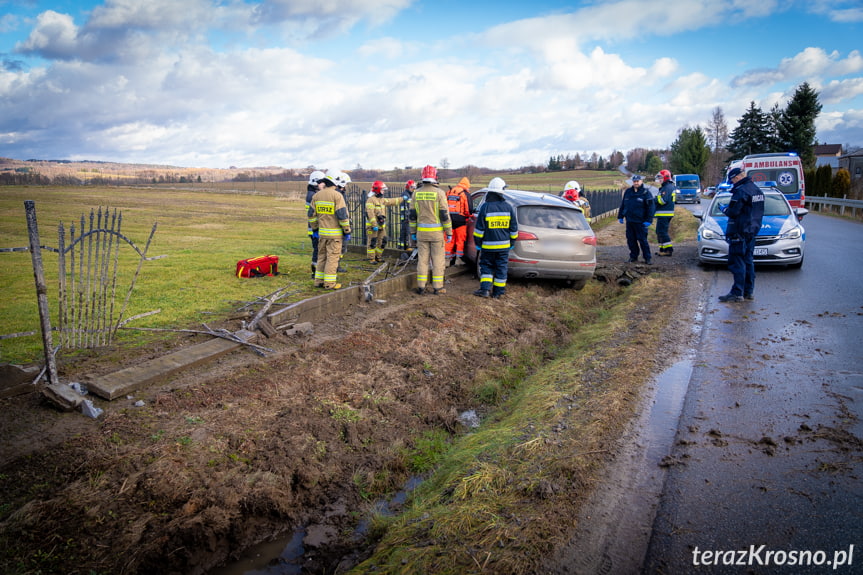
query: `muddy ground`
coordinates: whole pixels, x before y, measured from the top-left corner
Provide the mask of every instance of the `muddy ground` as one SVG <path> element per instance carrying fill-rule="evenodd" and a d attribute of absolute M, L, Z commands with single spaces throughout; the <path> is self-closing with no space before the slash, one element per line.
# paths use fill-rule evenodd
<path fill-rule="evenodd" d="M 98 420 L 52 410 L 36 392 L 0 402 L 0 548 L 0 572 L 9 573 L 205 573 L 248 546 L 304 524 L 314 526 L 320 540 L 307 546 L 306 571 L 331 574 L 344 556 L 363 556 L 340 536 L 354 531 L 360 511 L 368 507 L 368 492 L 384 494 L 398 490 L 411 474 L 404 455 L 425 430 L 463 431 L 458 414 L 478 405 L 466 382 L 509 363 L 516 349 L 569 338 L 569 328 L 553 314 L 561 298 L 579 297 L 577 293 L 553 283 L 512 282 L 503 301 L 472 297 L 477 281 L 468 274 L 449 280 L 447 296 L 400 294 L 386 302 L 363 305 L 315 326 L 313 334 L 301 338 L 281 336 L 265 341 L 276 352 L 263 359 L 243 350 L 120 400 L 95 403 L 106 411 Z M 634 279 L 643 273 L 661 273 L 685 279 L 695 266 L 694 247 L 680 246 L 675 258 L 654 258 L 655 266 L 626 266 L 620 227 L 612 226 L 600 234 L 600 275 L 614 279 L 629 269 Z M 168 351 L 160 344 L 139 351 L 118 350 L 60 365 L 62 381 L 80 381 Z M 632 321 L 649 321 L 653 310 L 641 307 Z M 200 336 L 188 336 L 176 344 L 201 342 Z"/>

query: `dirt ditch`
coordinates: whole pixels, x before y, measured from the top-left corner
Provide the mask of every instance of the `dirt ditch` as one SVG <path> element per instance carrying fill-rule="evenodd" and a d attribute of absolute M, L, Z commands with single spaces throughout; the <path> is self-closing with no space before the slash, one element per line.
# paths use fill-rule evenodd
<path fill-rule="evenodd" d="M 0 572 L 12 573 L 206 573 L 252 545 L 302 526 L 313 526 L 316 538 L 306 548 L 304 572 L 330 573 L 357 562 L 365 552 L 351 537 L 371 499 L 398 491 L 413 474 L 408 455 L 416 452 L 416 438 L 439 429 L 455 434 L 465 430 L 458 416 L 466 409 L 484 410 L 469 384 L 477 377 L 508 366 L 519 349 L 549 350 L 572 336 L 572 326 L 555 314 L 563 301 L 580 295 L 556 284 L 512 282 L 503 301 L 487 300 L 470 296 L 477 282 L 468 274 L 450 280 L 447 296 L 420 296 L 408 293 L 357 307 L 316 326 L 311 334 L 301 337 L 277 336 L 266 343 L 277 352 L 261 359 L 248 352 L 236 352 L 126 398 L 97 403 L 106 410 L 98 421 L 48 408 L 36 393 L 3 400 L 0 435 Z M 652 268 L 617 264 L 625 259 L 617 237 L 604 238 L 602 277 L 609 278 L 608 290 L 619 290 L 613 278 L 659 272 L 681 278 L 695 262 L 683 246 L 674 261 L 664 257 Z M 113 354 L 110 360 L 93 357 L 60 366 L 63 381 L 82 381 L 126 363 Z M 142 360 L 165 352 L 157 346 L 136 352 Z M 650 321 L 652 309 L 641 308 L 637 321 Z"/>

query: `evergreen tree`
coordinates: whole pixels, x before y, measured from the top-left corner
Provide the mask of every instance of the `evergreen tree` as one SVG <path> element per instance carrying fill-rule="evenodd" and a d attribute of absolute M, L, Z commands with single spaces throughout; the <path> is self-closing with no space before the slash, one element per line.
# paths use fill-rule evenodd
<path fill-rule="evenodd" d="M 662 161 L 660 157 L 656 155 L 650 155 L 650 156 L 646 163 L 646 170 L 648 174 L 655 174 L 663 169 L 663 165 Z"/>
<path fill-rule="evenodd" d="M 811 88 L 808 83 L 804 82 L 797 89 L 783 112 L 779 123 L 778 134 L 786 151 L 796 152 L 801 158 L 805 168 L 813 168 L 816 160 L 812 147 L 816 144 L 816 134 L 815 121 L 822 108 L 818 100 L 818 92 Z"/>
<path fill-rule="evenodd" d="M 710 155 L 710 151 L 705 134 L 701 127 L 691 128 L 687 127 L 681 130 L 676 141 L 671 146 L 672 157 L 670 164 L 672 173 L 692 173 L 702 175 Z"/>
<path fill-rule="evenodd" d="M 734 159 L 742 159 L 745 155 L 768 152 L 768 118 L 752 100 L 749 108 L 739 120 L 738 125 L 732 132 L 729 138 L 728 149 Z"/>
<path fill-rule="evenodd" d="M 766 147 L 763 153 L 776 152 L 787 152 L 787 147 L 783 142 L 780 130 L 783 112 L 780 108 L 778 104 L 774 104 L 769 113 L 765 116 L 767 132 L 767 138 Z"/>

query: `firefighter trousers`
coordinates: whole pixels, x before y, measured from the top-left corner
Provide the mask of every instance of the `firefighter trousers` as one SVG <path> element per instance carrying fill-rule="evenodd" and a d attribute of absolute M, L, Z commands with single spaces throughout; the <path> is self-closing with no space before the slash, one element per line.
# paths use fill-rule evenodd
<path fill-rule="evenodd" d="M 440 240 L 417 240 L 417 284 L 419 288 L 425 288 L 430 279 L 432 288 L 437 289 L 444 287 L 444 275 L 446 266 L 445 253 L 445 242 L 442 236 Z M 431 277 L 429 277 L 429 270 L 431 267 Z"/>

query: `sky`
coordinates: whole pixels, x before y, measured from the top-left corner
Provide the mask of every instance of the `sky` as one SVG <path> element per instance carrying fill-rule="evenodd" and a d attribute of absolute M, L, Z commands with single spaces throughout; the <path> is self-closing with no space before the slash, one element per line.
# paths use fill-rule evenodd
<path fill-rule="evenodd" d="M 752 101 L 766 113 L 776 104 L 783 108 L 803 81 L 818 91 L 823 108 L 816 122 L 818 142 L 863 147 L 863 0 L 596 0 L 583 2 L 476 0 L 0 0 L 0 158 L 55 160 L 91 160 L 209 168 L 281 166 L 286 168 L 383 169 L 431 164 L 456 168 L 468 165 L 504 169 L 546 163 L 551 156 L 668 148 L 684 127 L 705 126 L 719 107 L 731 131 Z"/>

